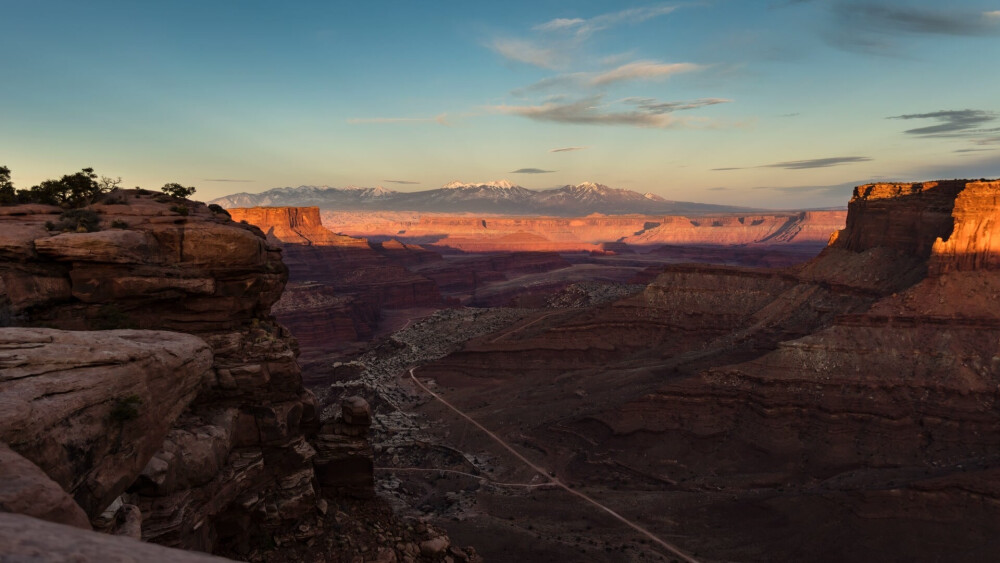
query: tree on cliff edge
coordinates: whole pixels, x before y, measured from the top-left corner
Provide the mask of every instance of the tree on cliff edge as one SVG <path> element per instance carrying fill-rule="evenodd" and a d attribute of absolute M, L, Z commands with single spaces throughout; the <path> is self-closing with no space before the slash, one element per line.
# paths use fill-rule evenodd
<path fill-rule="evenodd" d="M 161 191 L 172 197 L 181 199 L 188 198 L 196 192 L 196 187 L 185 187 L 177 183 L 167 183 L 161 189 Z"/>
<path fill-rule="evenodd" d="M 10 179 L 11 173 L 9 168 L 5 166 L 0 166 L 0 205 L 9 205 L 16 202 L 17 198 L 14 187 Z"/>

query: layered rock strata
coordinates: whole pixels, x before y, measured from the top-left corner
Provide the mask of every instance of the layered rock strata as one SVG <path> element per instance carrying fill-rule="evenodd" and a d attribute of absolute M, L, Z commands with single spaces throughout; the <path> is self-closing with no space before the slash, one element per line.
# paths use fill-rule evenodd
<path fill-rule="evenodd" d="M 425 244 L 471 252 L 545 251 L 566 252 L 582 251 L 621 252 L 629 248 L 646 249 L 664 245 L 731 245 L 806 246 L 820 248 L 825 245 L 831 233 L 843 227 L 846 215 L 845 211 L 824 211 L 764 214 L 733 214 L 710 216 L 646 215 L 563 217 L 541 217 L 455 216 L 429 214 L 341 213 L 323 210 L 324 222 L 337 232 L 378 240 L 397 239 L 407 243 Z M 627 246 L 607 249 L 603 243 L 621 243 Z"/>
<path fill-rule="evenodd" d="M 141 510 L 143 540 L 202 551 L 246 539 L 261 530 L 277 529 L 315 512 L 313 449 L 306 438 L 318 427 L 313 396 L 302 387 L 294 339 L 269 315 L 288 278 L 279 250 L 257 228 L 231 221 L 200 204 L 136 191 L 119 192 L 88 208 L 100 217 L 100 231 L 56 233 L 46 226 L 58 222 L 61 209 L 43 206 L 0 207 L 0 316 L 6 325 L 45 326 L 63 329 L 145 329 L 68 333 L 37 328 L 3 329 L 4 368 L 0 438 L 71 492 L 92 519 L 101 514 L 118 495 Z M 146 331 L 155 329 L 185 332 L 195 336 Z"/>

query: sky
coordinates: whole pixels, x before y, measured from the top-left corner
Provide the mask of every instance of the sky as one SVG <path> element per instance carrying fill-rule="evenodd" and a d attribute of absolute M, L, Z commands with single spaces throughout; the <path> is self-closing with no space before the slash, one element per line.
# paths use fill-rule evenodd
<path fill-rule="evenodd" d="M 506 179 L 534 190 L 591 181 L 679 200 L 775 208 L 843 206 L 858 182 L 1000 177 L 1000 0 L 940 2 L 876 0 L 712 0 L 671 3 L 571 1 L 435 2 L 109 1 L 0 0 L 0 164 L 11 168 L 15 185 L 22 188 L 87 167 L 151 190 L 171 181 L 197 187 L 201 199 L 289 185 L 381 186 L 402 191 L 435 188 L 454 180 L 473 182 Z"/>

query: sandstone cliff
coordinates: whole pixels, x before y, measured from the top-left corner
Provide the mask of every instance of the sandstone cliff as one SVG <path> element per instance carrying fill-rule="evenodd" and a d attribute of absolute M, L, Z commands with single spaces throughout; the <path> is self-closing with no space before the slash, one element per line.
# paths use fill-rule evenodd
<path fill-rule="evenodd" d="M 552 217 L 516 217 L 391 214 L 383 213 L 364 214 L 323 211 L 324 221 L 339 232 L 379 240 L 397 238 L 403 241 L 473 252 L 548 251 L 566 252 L 581 251 L 607 252 L 601 244 L 617 242 L 640 249 L 655 247 L 665 244 L 715 246 L 735 245 L 808 246 L 818 249 L 824 246 L 833 232 L 844 227 L 845 211 L 826 211 L 741 215 L 697 216 L 631 215 L 622 216 Z"/>
<path fill-rule="evenodd" d="M 147 329 L 103 332 L 67 332 L 37 328 L 2 328 L 4 363 L 0 439 L 37 465 L 74 497 L 92 519 L 100 515 L 117 496 L 140 508 L 144 540 L 201 551 L 246 539 L 257 530 L 275 530 L 315 512 L 313 450 L 306 438 L 317 424 L 313 398 L 301 385 L 293 341 L 268 313 L 285 285 L 287 273 L 278 248 L 268 243 L 256 228 L 235 223 L 201 205 L 132 191 L 119 193 L 90 208 L 100 216 L 100 231 L 59 233 L 49 228 L 59 220 L 61 209 L 42 206 L 0 207 L 0 316 L 5 324 L 70 329 Z M 154 332 L 149 329 L 185 332 L 196 336 Z"/>

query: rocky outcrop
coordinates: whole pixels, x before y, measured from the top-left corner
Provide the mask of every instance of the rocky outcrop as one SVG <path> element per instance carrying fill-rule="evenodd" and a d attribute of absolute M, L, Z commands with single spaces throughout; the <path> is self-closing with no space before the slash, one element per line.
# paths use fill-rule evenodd
<path fill-rule="evenodd" d="M 43 470 L 71 494 L 91 517 L 97 516 L 135 480 L 146 463 L 159 448 L 171 427 L 209 380 L 213 353 L 198 337 L 168 332 L 142 331 L 73 332 L 48 329 L 1 328 L 0 337 L 0 439 Z"/>
<path fill-rule="evenodd" d="M 39 519 L 89 530 L 91 526 L 88 517 L 63 488 L 38 467 L 0 442 L 0 513 L 6 512 L 24 515 Z"/>
<path fill-rule="evenodd" d="M 362 397 L 352 396 L 342 401 L 340 414 L 334 419 L 326 422 L 320 430 L 315 441 L 317 451 L 316 466 L 317 477 L 320 487 L 333 496 L 349 496 L 357 498 L 370 498 L 374 496 L 373 461 L 373 451 L 367 437 L 372 422 L 371 411 L 367 402 Z"/>
<path fill-rule="evenodd" d="M 307 439 L 318 425 L 312 394 L 302 388 L 294 338 L 269 315 L 288 278 L 279 250 L 257 228 L 236 222 L 197 203 L 136 191 L 124 191 L 88 208 L 100 216 L 99 232 L 52 232 L 46 225 L 57 223 L 61 209 L 43 206 L 0 207 L 0 319 L 5 325 L 46 326 L 61 329 L 145 329 L 90 333 L 64 333 L 43 329 L 4 329 L 0 438 L 71 492 L 91 517 L 101 514 L 117 495 L 141 512 L 143 540 L 192 549 L 211 550 L 290 525 L 315 512 L 313 450 Z M 153 332 L 149 329 L 185 332 L 195 336 Z"/>
<path fill-rule="evenodd" d="M 168 548 L 117 536 L 88 532 L 70 526 L 53 523 L 18 514 L 0 514 L 0 552 L 4 561 L 60 561 L 126 563 L 141 561 L 148 563 L 223 563 L 231 560 L 200 553 Z"/>

